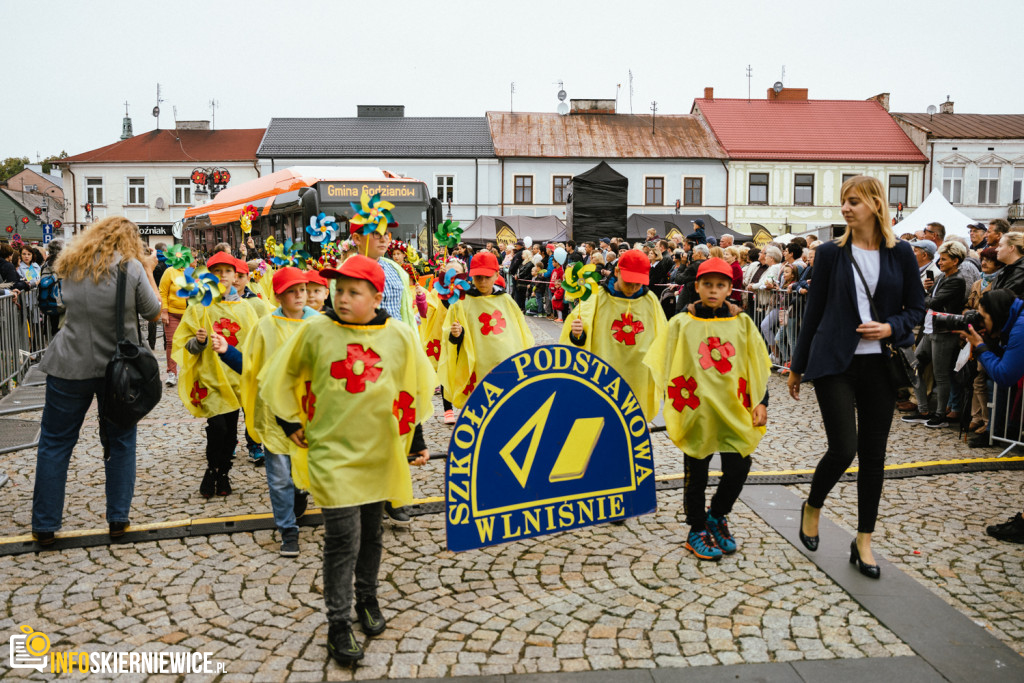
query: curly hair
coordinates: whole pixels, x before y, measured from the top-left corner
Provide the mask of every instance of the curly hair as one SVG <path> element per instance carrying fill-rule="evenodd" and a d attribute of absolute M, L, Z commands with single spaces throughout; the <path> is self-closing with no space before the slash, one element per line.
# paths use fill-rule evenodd
<path fill-rule="evenodd" d="M 112 216 L 103 219 L 90 226 L 73 240 L 60 254 L 54 267 L 59 276 L 79 281 L 91 276 L 94 282 L 99 283 L 108 273 L 117 253 L 124 262 L 132 259 L 141 260 L 145 253 L 145 246 L 140 237 L 137 224 L 122 216 Z"/>

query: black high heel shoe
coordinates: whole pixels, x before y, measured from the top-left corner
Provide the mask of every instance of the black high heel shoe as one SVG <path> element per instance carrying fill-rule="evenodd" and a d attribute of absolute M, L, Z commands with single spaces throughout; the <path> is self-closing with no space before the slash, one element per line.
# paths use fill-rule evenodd
<path fill-rule="evenodd" d="M 807 502 L 803 501 L 801 509 L 801 517 L 800 522 L 799 537 L 803 545 L 810 551 L 816 551 L 819 543 L 819 535 L 809 536 L 803 533 L 803 521 L 804 511 L 807 506 Z"/>
<path fill-rule="evenodd" d="M 856 544 L 856 540 L 853 540 L 850 547 L 851 552 L 850 559 L 850 564 L 856 564 L 858 569 L 861 574 L 869 578 L 876 579 L 880 579 L 880 566 L 868 564 L 861 560 Z"/>

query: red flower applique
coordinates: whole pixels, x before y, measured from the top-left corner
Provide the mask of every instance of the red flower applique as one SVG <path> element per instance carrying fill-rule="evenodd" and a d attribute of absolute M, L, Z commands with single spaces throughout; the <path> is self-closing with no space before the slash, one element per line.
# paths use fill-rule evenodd
<path fill-rule="evenodd" d="M 428 357 L 432 357 L 436 360 L 440 360 L 441 346 L 441 341 L 438 339 L 431 339 L 426 345 L 425 349 Z"/>
<path fill-rule="evenodd" d="M 475 388 L 477 380 L 476 372 L 472 373 L 468 383 L 463 392 L 464 395 L 470 395 Z"/>
<path fill-rule="evenodd" d="M 240 325 L 228 318 L 225 317 L 213 323 L 213 330 L 220 335 L 224 336 L 229 345 L 235 347 L 239 343 L 236 335 L 240 330 Z"/>
<path fill-rule="evenodd" d="M 412 395 L 402 390 L 393 404 L 393 414 L 398 422 L 400 435 L 404 435 L 411 431 L 415 423 L 416 412 L 414 406 L 414 400 Z"/>
<path fill-rule="evenodd" d="M 316 397 L 314 392 L 311 389 L 311 382 L 307 380 L 304 384 L 306 392 L 301 401 L 301 408 L 307 415 L 307 420 L 310 421 L 314 418 Z"/>
<path fill-rule="evenodd" d="M 623 313 L 620 318 L 612 323 L 613 338 L 617 341 L 629 345 L 636 345 L 635 339 L 636 335 L 644 331 L 644 326 L 641 320 L 634 320 L 631 313 Z"/>
<path fill-rule="evenodd" d="M 362 393 L 366 388 L 366 384 L 374 382 L 381 376 L 382 369 L 376 365 L 382 359 L 376 352 L 359 344 L 348 344 L 346 358 L 342 361 L 336 361 L 331 364 L 331 376 L 336 379 L 346 379 L 345 389 L 350 393 Z"/>
<path fill-rule="evenodd" d="M 719 337 L 711 337 L 705 342 L 701 342 L 699 349 L 701 367 L 706 370 L 713 366 L 722 374 L 725 374 L 732 369 L 732 364 L 728 359 L 736 354 L 735 347 L 729 342 L 722 343 Z"/>
<path fill-rule="evenodd" d="M 672 380 L 671 384 L 667 390 L 668 397 L 672 400 L 673 408 L 677 411 L 681 412 L 685 406 L 695 410 L 700 404 L 700 400 L 695 393 L 697 382 L 695 377 L 686 378 L 681 375 Z M 683 396 L 684 390 L 687 395 Z"/>
<path fill-rule="evenodd" d="M 199 382 L 196 380 L 190 393 L 191 400 L 191 404 L 198 407 L 207 396 L 209 391 L 206 388 L 200 387 Z"/>
<path fill-rule="evenodd" d="M 496 310 L 493 314 L 481 313 L 478 319 L 482 324 L 482 335 L 494 334 L 495 335 L 502 333 L 506 326 L 507 322 L 503 317 L 500 311 Z"/>
<path fill-rule="evenodd" d="M 744 377 L 739 380 L 738 393 L 738 398 L 742 401 L 743 407 L 749 409 L 751 406 L 751 400 L 749 392 L 748 383 Z"/>

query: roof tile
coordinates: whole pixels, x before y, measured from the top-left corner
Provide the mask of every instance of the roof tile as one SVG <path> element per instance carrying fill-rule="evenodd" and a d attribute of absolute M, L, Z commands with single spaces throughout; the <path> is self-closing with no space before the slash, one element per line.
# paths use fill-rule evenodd
<path fill-rule="evenodd" d="M 223 129 L 219 130 L 154 130 L 89 151 L 60 160 L 58 164 L 77 163 L 134 162 L 209 162 L 256 161 L 256 150 L 266 129 Z"/>
<path fill-rule="evenodd" d="M 931 138 L 1000 139 L 1024 139 L 1024 115 L 951 114 L 939 113 L 933 115 L 916 113 L 893 113 L 894 117 L 901 119 L 929 133 Z"/>

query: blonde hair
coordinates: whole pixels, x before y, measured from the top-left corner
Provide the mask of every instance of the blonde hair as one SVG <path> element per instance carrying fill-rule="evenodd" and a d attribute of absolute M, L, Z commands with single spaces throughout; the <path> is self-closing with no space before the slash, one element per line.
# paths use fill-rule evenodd
<path fill-rule="evenodd" d="M 734 245 L 732 245 L 724 249 L 724 252 L 732 256 L 736 261 L 741 263 L 745 261 L 745 251 L 739 247 Z"/>
<path fill-rule="evenodd" d="M 80 281 L 91 275 L 94 282 L 98 283 L 108 275 L 116 254 L 120 255 L 123 263 L 133 259 L 141 261 L 146 248 L 140 237 L 137 224 L 122 216 L 111 216 L 91 225 L 61 252 L 53 268 L 60 276 Z"/>
<path fill-rule="evenodd" d="M 954 241 L 948 241 L 939 246 L 937 252 L 940 254 L 947 254 L 952 258 L 956 259 L 961 264 L 967 256 L 967 248 L 958 242 Z"/>
<path fill-rule="evenodd" d="M 1024 254 L 1024 233 L 1013 231 L 1005 232 L 1001 237 L 1001 241 L 1005 240 L 1006 244 L 1015 248 L 1018 254 Z"/>
<path fill-rule="evenodd" d="M 710 246 L 709 249 L 710 256 L 713 258 L 724 258 L 724 251 L 722 247 L 716 246 Z"/>
<path fill-rule="evenodd" d="M 871 176 L 857 175 L 845 181 L 841 188 L 841 202 L 844 202 L 849 195 L 854 194 L 864 201 L 873 205 L 873 210 L 876 220 L 876 229 L 881 233 L 882 241 L 887 248 L 893 248 L 896 243 L 896 237 L 892 227 L 889 211 L 888 202 L 884 187 L 878 179 Z M 848 225 L 845 231 L 838 241 L 839 246 L 845 247 L 852 233 L 851 229 Z"/>

